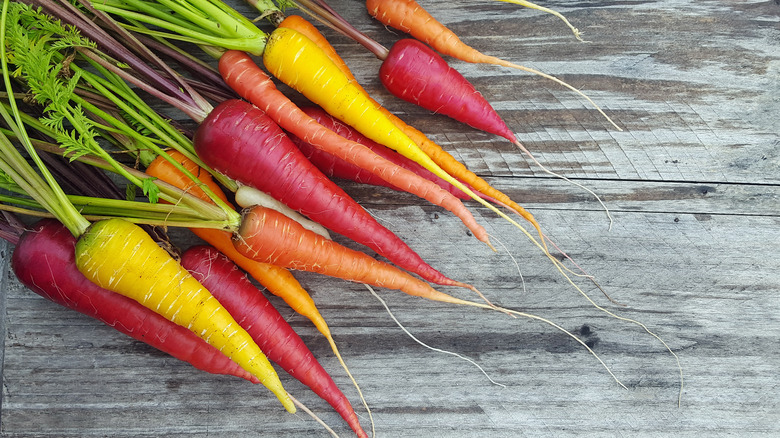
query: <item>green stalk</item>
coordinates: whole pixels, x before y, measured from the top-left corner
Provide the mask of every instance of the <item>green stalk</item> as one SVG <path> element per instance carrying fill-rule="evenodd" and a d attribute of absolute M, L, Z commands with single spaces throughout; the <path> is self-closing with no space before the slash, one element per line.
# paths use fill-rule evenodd
<path fill-rule="evenodd" d="M 176 8 L 187 16 L 161 14 L 159 10 L 146 6 L 143 11 L 138 5 L 149 5 L 141 0 L 127 0 L 122 2 L 112 1 L 93 3 L 94 8 L 112 15 L 158 27 L 168 32 L 162 32 L 128 25 L 127 28 L 140 33 L 202 45 L 210 45 L 225 48 L 245 51 L 258 56 L 263 52 L 268 36 L 245 17 L 220 1 L 200 0 L 181 1 L 182 3 L 204 12 L 203 16 L 191 14 L 190 9 Z M 160 4 L 168 4 L 167 0 L 156 0 Z"/>
<path fill-rule="evenodd" d="M 194 149 L 188 139 L 176 131 L 171 129 L 169 124 L 150 122 L 127 103 L 133 100 L 135 95 L 126 95 L 114 97 L 103 85 L 99 79 L 90 77 L 89 82 L 104 95 L 108 97 L 118 106 L 156 135 L 164 142 L 183 153 L 203 168 L 208 169 L 194 153 Z M 176 161 L 170 158 L 164 150 L 143 136 L 136 135 L 134 130 L 123 130 L 124 134 L 135 136 L 140 141 L 160 156 L 164 157 L 180 171 L 196 182 L 197 177 L 188 171 Z M 222 208 L 228 218 L 236 222 L 240 221 L 240 215 L 217 196 L 207 187 L 201 187 L 216 205 Z M 147 115 L 153 118 L 159 118 L 158 114 L 145 105 L 136 106 L 145 111 Z M 176 135 L 179 139 L 172 139 L 165 132 Z M 82 102 L 85 107 L 89 106 L 89 102 Z M 99 111 L 96 107 L 89 111 Z M 119 124 L 120 129 L 127 125 Z M 105 117 L 110 117 L 106 113 Z M 186 144 L 186 148 L 181 146 Z"/>
<path fill-rule="evenodd" d="M 176 204 L 185 205 L 193 211 L 197 211 L 199 216 L 205 219 L 212 220 L 222 220 L 226 225 L 237 226 L 240 219 L 232 216 L 225 219 L 225 210 L 209 202 L 205 201 L 163 181 L 154 178 L 153 183 L 160 189 L 160 198 L 172 204 Z M 114 167 L 111 164 L 100 158 L 88 155 L 83 155 L 76 158 L 79 161 L 104 170 L 110 171 L 114 171 Z M 69 158 L 58 145 L 53 144 L 41 141 L 34 141 L 36 149 L 64 156 L 65 158 Z M 151 211 L 155 210 L 157 204 L 144 203 L 138 202 L 134 208 L 141 210 L 147 209 Z M 140 171 L 126 166 L 124 170 L 139 177 L 139 178 L 148 176 Z"/>
<path fill-rule="evenodd" d="M 215 198 L 222 206 L 216 206 L 197 197 L 189 195 L 177 188 L 161 181 L 155 179 L 151 182 L 160 190 L 159 196 L 167 202 L 178 204 L 182 203 L 198 211 L 202 217 L 212 220 L 224 218 L 226 223 L 237 225 L 240 221 L 240 214 L 224 203 L 219 197 L 212 193 Z M 129 175 L 137 180 L 150 179 L 146 174 L 123 165 L 115 160 L 108 153 L 109 160 L 105 160 L 105 156 L 98 157 L 89 155 L 71 156 L 64 152 L 60 146 L 42 141 L 31 140 L 35 148 L 81 161 L 88 164 L 126 176 Z M 117 119 L 85 101 L 79 101 L 85 108 L 96 113 L 100 117 L 109 119 L 114 126 L 95 125 L 95 127 L 102 130 L 116 130 L 122 134 L 130 136 L 134 139 L 138 140 L 142 147 L 147 147 L 166 157 L 183 172 L 188 175 L 196 181 L 196 177 L 186 170 L 177 162 L 169 158 L 162 148 L 149 138 L 140 134 L 135 130 L 129 127 L 122 121 Z M 22 120 L 40 132 L 50 137 L 57 135 L 50 128 L 42 124 L 35 118 L 25 114 L 21 114 Z M 129 216 L 129 213 L 116 213 L 117 216 Z M 150 210 L 155 210 L 154 204 L 147 204 Z M 139 203 L 135 208 L 140 209 L 145 208 Z M 189 140 L 182 136 L 183 141 L 188 142 Z M 203 190 L 209 190 L 205 186 Z M 155 112 L 153 116 L 158 116 Z"/>
<path fill-rule="evenodd" d="M 190 228 L 194 226 L 192 218 L 181 218 L 176 215 L 163 214 L 155 215 L 147 214 L 140 216 L 134 217 L 130 215 L 115 214 L 116 212 L 112 210 L 111 214 L 101 214 L 97 212 L 83 212 L 82 216 L 90 222 L 119 217 L 134 223 L 157 226 Z M 40 206 L 34 201 L 29 201 L 26 203 L 20 200 L 15 200 L 6 196 L 0 196 L 0 201 L 6 202 L 15 202 L 15 204 L 0 203 L 0 210 L 32 217 L 49 218 L 58 218 L 49 211 L 44 210 L 32 209 Z M 200 228 L 210 228 L 230 231 L 233 229 L 220 220 L 205 220 L 198 217 L 196 226 Z M 30 208 L 25 208 L 24 204 L 29 204 Z M 84 207 L 86 211 L 89 207 Z"/>

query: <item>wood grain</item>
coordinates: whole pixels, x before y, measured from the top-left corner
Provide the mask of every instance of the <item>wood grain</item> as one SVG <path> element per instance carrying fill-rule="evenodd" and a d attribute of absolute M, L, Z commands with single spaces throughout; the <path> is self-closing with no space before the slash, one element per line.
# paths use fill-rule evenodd
<path fill-rule="evenodd" d="M 681 407 L 676 406 L 680 382 L 675 360 L 659 341 L 634 324 L 611 317 L 590 305 L 518 231 L 482 207 L 471 207 L 480 222 L 503 244 L 495 254 L 470 236 L 456 218 L 409 195 L 343 183 L 348 192 L 434 266 L 459 279 L 473 283 L 497 303 L 553 320 L 591 346 L 629 389 L 621 389 L 598 362 L 570 337 L 543 323 L 482 311 L 449 307 L 379 290 L 400 322 L 423 343 L 470 357 L 505 388 L 493 385 L 475 366 L 452 356 L 428 350 L 407 336 L 363 286 L 307 274 L 296 274 L 318 303 L 375 416 L 378 437 L 644 436 L 665 437 L 777 436 L 780 432 L 780 346 L 780 216 L 780 6 L 777 1 L 550 1 L 543 4 L 564 13 L 589 42 L 580 44 L 555 17 L 500 2 L 430 1 L 421 4 L 478 49 L 558 76 L 589 94 L 624 130 L 614 130 L 580 98 L 555 84 L 518 71 L 451 61 L 493 104 L 541 163 L 600 193 L 615 220 L 610 230 L 606 213 L 589 193 L 546 174 L 506 142 L 391 98 L 375 78 L 379 62 L 348 39 L 324 30 L 360 80 L 386 106 L 428 134 L 474 171 L 534 213 L 551 238 L 625 308 L 610 303 L 588 280 L 575 280 L 603 308 L 644 323 L 679 355 L 685 378 Z M 2 437 L 183 437 L 328 436 L 306 415 L 287 415 L 267 392 L 237 379 L 207 375 L 29 292 L 10 274 L 4 274 L 1 301 L 3 390 L 0 408 Z M 360 402 L 325 342 L 307 322 L 280 304 L 280 308 L 356 406 Z M 358 0 L 333 0 L 329 3 L 368 35 L 389 46 L 398 37 L 370 19 Z M 351 435 L 344 424 L 324 403 L 289 378 L 286 387 L 344 437 Z M 173 234 L 184 245 L 194 242 L 183 233 Z M 5 271 L 11 246 L 1 253 Z M 469 298 L 468 291 L 445 290 Z"/>

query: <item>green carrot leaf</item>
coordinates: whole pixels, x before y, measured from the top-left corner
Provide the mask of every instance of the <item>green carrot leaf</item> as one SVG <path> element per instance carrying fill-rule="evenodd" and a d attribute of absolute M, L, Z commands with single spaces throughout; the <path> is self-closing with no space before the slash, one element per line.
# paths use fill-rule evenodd
<path fill-rule="evenodd" d="M 155 185 L 154 180 L 157 178 L 146 178 L 142 180 L 143 184 L 142 183 L 142 188 L 143 192 L 147 197 L 151 203 L 157 203 L 159 199 L 159 193 L 160 189 Z"/>

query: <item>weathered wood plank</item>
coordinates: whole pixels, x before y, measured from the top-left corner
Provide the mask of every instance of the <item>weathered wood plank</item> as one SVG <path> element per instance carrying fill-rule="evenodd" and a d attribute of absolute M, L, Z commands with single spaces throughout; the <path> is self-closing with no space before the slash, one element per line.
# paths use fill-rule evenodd
<path fill-rule="evenodd" d="M 575 282 L 607 309 L 645 323 L 679 355 L 686 376 L 681 408 L 676 406 L 679 383 L 675 361 L 658 341 L 630 322 L 616 320 L 589 305 L 518 231 L 483 208 L 472 208 L 478 219 L 517 259 L 520 271 L 502 245 L 496 254 L 471 237 L 452 215 L 395 191 L 344 184 L 349 192 L 436 268 L 475 285 L 495 302 L 551 319 L 590 344 L 629 389 L 620 389 L 598 362 L 568 336 L 543 323 L 430 303 L 384 290 L 378 291 L 407 329 L 425 343 L 469 356 L 506 389 L 493 385 L 470 363 L 425 349 L 405 335 L 363 286 L 303 273 L 297 275 L 318 303 L 373 411 L 379 436 L 471 437 L 476 436 L 776 436 L 780 431 L 780 408 L 777 335 L 780 331 L 779 181 L 780 57 L 780 5 L 775 1 L 712 1 L 544 2 L 565 14 L 591 43 L 579 44 L 556 18 L 503 3 L 430 0 L 423 4 L 475 47 L 561 77 L 591 95 L 625 131 L 613 131 L 583 100 L 550 82 L 515 71 L 453 62 L 491 101 L 541 162 L 598 192 L 615 218 L 611 231 L 601 206 L 585 191 L 544 174 L 510 144 L 390 98 L 374 76 L 379 61 L 344 38 L 325 31 L 365 85 L 403 118 L 424 130 L 470 168 L 534 212 L 551 238 L 626 308 L 610 304 L 591 283 L 579 278 Z M 237 379 L 207 375 L 28 292 L 9 273 L 1 287 L 3 396 L 0 400 L 0 434 L 5 437 L 280 436 L 325 435 L 310 418 L 285 414 L 267 392 Z M 357 395 L 321 337 L 302 318 L 279 306 L 356 406 Z M 397 37 L 367 17 L 360 1 L 332 0 L 331 4 L 365 32 L 388 46 Z M 286 380 L 287 388 L 345 437 L 350 433 L 330 409 L 295 382 Z M 445 290 L 471 299 L 469 291 Z"/>

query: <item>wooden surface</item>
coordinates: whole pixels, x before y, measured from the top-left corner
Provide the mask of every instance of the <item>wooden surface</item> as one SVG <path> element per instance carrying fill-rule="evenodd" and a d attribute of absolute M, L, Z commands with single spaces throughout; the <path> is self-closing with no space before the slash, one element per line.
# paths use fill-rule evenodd
<path fill-rule="evenodd" d="M 475 366 L 457 358 L 422 347 L 404 333 L 363 286 L 306 274 L 297 275 L 320 307 L 373 412 L 378 437 L 649 436 L 778 436 L 780 432 L 780 254 L 778 250 L 780 222 L 780 6 L 777 1 L 550 1 L 543 4 L 566 14 L 590 43 L 578 43 L 558 19 L 497 1 L 422 1 L 429 10 L 478 49 L 559 76 L 587 93 L 625 130 L 615 131 L 579 97 L 548 81 L 513 70 L 452 62 L 490 101 L 542 163 L 600 193 L 615 219 L 611 231 L 604 211 L 589 193 L 543 173 L 509 143 L 390 98 L 375 79 L 379 62 L 358 46 L 325 30 L 363 84 L 403 119 L 427 132 L 456 157 L 534 213 L 552 239 L 626 308 L 611 304 L 587 281 L 576 282 L 603 307 L 646 324 L 679 355 L 686 382 L 678 408 L 680 380 L 675 360 L 658 341 L 635 324 L 609 317 L 582 298 L 523 235 L 485 209 L 471 205 L 476 217 L 504 246 L 496 254 L 469 236 L 456 218 L 409 195 L 345 184 L 351 194 L 437 268 L 458 279 L 473 283 L 495 302 L 550 319 L 588 342 L 628 389 L 621 389 L 592 355 L 560 331 L 540 322 L 422 301 L 385 290 L 378 291 L 404 326 L 422 342 L 470 357 L 504 388 L 492 384 Z M 162 436 L 179 437 L 328 436 L 305 414 L 287 415 L 266 390 L 235 379 L 204 374 L 80 315 L 54 305 L 22 288 L 11 273 L 2 276 L 2 437 Z M 357 407 L 366 428 L 370 426 L 359 400 L 325 342 L 307 322 L 280 304 L 280 308 Z M 360 1 L 334 0 L 330 3 L 363 31 L 388 46 L 397 38 L 367 16 Z M 287 389 L 316 412 L 343 437 L 351 435 L 341 420 L 318 398 L 287 377 Z M 444 289 L 463 298 L 470 294 Z M 4 261 L 12 248 L 2 248 Z"/>

